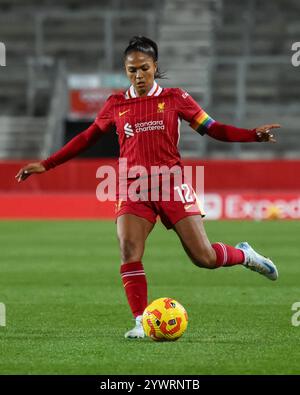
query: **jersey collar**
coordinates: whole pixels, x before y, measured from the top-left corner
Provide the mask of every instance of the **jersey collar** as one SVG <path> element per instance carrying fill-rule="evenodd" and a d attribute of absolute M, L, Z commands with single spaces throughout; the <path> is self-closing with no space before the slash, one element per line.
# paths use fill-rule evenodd
<path fill-rule="evenodd" d="M 153 85 L 149 92 L 148 92 L 147 96 L 159 96 L 162 91 L 162 88 L 158 85 L 156 81 L 154 81 Z M 125 92 L 125 98 L 127 99 L 136 98 L 139 96 L 137 96 L 134 88 L 132 84 L 129 89 Z"/>

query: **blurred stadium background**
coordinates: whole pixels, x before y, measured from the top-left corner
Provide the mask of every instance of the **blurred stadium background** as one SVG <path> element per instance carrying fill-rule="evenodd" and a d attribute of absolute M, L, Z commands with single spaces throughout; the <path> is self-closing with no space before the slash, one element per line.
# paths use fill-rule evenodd
<path fill-rule="evenodd" d="M 292 43 L 300 41 L 300 6 L 298 0 L 247 0 L 242 2 L 235 0 L 154 0 L 150 2 L 138 0 L 61 0 L 0 0 L 0 41 L 6 45 L 6 67 L 0 67 L 0 202 L 0 218 L 35 218 L 42 217 L 89 218 L 113 217 L 113 204 L 100 204 L 95 200 L 96 170 L 101 163 L 114 163 L 111 159 L 119 155 L 116 135 L 105 136 L 99 143 L 75 160 L 41 177 L 34 177 L 18 186 L 13 177 L 22 164 L 46 157 L 91 123 L 107 96 L 112 92 L 128 86 L 123 72 L 122 55 L 130 36 L 140 34 L 149 36 L 158 42 L 160 53 L 160 65 L 169 78 L 161 81 L 162 86 L 178 86 L 188 91 L 213 118 L 225 123 L 252 128 L 265 123 L 280 123 L 282 128 L 277 134 L 278 144 L 227 144 L 194 134 L 185 123 L 182 128 L 180 147 L 184 159 L 200 160 L 205 166 L 208 218 L 264 218 L 271 210 L 271 215 L 292 218 L 300 218 L 299 201 L 300 181 L 296 174 L 299 170 L 300 68 L 292 65 Z"/>

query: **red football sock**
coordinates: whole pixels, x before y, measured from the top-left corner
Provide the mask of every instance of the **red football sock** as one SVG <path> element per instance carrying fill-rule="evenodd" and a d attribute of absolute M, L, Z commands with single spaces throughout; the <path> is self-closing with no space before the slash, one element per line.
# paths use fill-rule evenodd
<path fill-rule="evenodd" d="M 147 306 L 147 284 L 146 277 L 143 266 L 142 262 L 131 262 L 129 263 L 123 263 L 121 266 L 120 271 L 125 291 L 129 305 L 134 316 L 135 317 L 142 314 L 144 310 Z"/>
<path fill-rule="evenodd" d="M 216 265 L 217 267 L 224 266 L 231 266 L 243 263 L 245 258 L 244 253 L 242 250 L 233 247 L 222 243 L 213 243 L 212 246 L 216 253 Z"/>

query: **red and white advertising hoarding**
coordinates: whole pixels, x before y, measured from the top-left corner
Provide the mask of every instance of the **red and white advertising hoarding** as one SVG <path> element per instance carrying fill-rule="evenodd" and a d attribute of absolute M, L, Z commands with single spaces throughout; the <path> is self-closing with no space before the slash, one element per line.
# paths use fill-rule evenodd
<path fill-rule="evenodd" d="M 277 218 L 280 219 L 300 219 L 300 193 L 263 192 L 257 193 L 237 193 L 233 191 L 232 193 L 209 193 L 205 194 L 205 201 L 204 205 L 207 219 L 246 219 L 257 220 Z"/>

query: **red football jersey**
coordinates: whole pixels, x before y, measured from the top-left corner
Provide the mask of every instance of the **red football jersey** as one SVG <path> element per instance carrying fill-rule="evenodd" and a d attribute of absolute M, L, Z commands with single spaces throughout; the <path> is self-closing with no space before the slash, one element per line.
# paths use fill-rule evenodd
<path fill-rule="evenodd" d="M 159 166 L 166 165 L 170 167 L 176 164 L 180 164 L 180 155 L 178 149 L 178 145 L 180 137 L 180 124 L 182 119 L 186 120 L 196 130 L 201 133 L 201 129 L 207 128 L 214 122 L 202 109 L 188 93 L 178 88 L 162 88 L 155 82 L 153 87 L 146 97 L 136 97 L 134 90 L 132 85 L 125 93 L 117 94 L 110 96 L 96 118 L 95 122 L 102 132 L 109 132 L 115 125 L 120 147 L 120 158 L 126 158 L 128 168 L 135 166 L 143 166 L 149 171 L 151 166 Z"/>
<path fill-rule="evenodd" d="M 120 158 L 126 159 L 127 169 L 143 166 L 150 175 L 151 167 L 181 165 L 180 156 L 178 149 L 180 134 L 180 123 L 182 119 L 187 120 L 192 128 L 202 135 L 206 134 L 220 141 L 243 142 L 251 142 L 260 141 L 255 129 L 249 130 L 227 125 L 214 121 L 195 101 L 188 93 L 178 88 L 162 88 L 155 82 L 147 97 L 137 97 L 132 85 L 125 93 L 110 96 L 99 113 L 94 123 L 87 129 L 80 133 L 59 150 L 41 162 L 47 171 L 78 155 L 97 141 L 103 133 L 107 133 L 115 126 L 119 137 L 120 151 Z"/>

